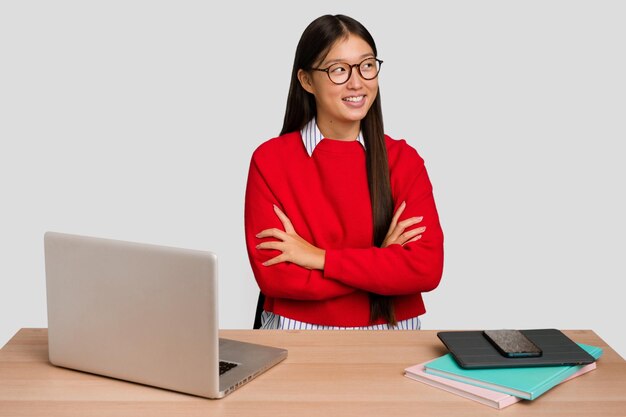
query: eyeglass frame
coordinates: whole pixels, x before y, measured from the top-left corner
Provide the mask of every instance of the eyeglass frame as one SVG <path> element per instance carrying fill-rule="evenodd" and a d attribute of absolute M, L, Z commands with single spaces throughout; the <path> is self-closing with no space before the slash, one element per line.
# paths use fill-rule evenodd
<path fill-rule="evenodd" d="M 352 75 L 353 67 L 356 67 L 358 73 L 361 78 L 367 81 L 370 81 L 377 78 L 382 66 L 383 61 L 375 57 L 368 57 L 363 60 L 357 64 L 351 64 L 344 62 L 337 62 L 330 65 L 326 68 L 311 68 L 311 70 L 319 71 L 324 72 L 328 75 L 329 80 L 336 85 L 342 85 L 348 82 Z M 344 82 L 338 83 L 332 80 L 331 76 L 329 71 L 331 67 L 340 64 L 346 64 L 349 68 L 349 73 L 347 78 Z M 364 77 L 361 72 L 360 66 L 365 62 L 370 59 L 374 59 L 378 64 L 378 69 L 375 76 L 369 79 Z"/>

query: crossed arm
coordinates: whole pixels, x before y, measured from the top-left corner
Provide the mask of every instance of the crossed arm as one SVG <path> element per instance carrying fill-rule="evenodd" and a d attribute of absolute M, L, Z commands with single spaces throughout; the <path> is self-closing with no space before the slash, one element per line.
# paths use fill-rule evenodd
<path fill-rule="evenodd" d="M 283 253 L 261 264 L 266 267 L 285 262 L 290 262 L 305 268 L 324 270 L 326 251 L 313 245 L 298 235 L 291 222 L 282 210 L 275 205 L 272 206 L 284 229 L 274 228 L 263 230 L 256 235 L 257 238 L 275 238 L 277 241 L 267 241 L 259 243 L 256 247 L 257 250 L 273 249 Z M 412 217 L 399 222 L 399 219 L 406 206 L 406 202 L 402 202 L 392 219 L 387 233 L 381 248 L 396 244 L 402 245 L 419 240 L 427 228 L 424 226 L 410 230 L 406 229 L 421 222 L 423 217 Z"/>
<path fill-rule="evenodd" d="M 396 198 L 405 200 L 396 209 L 382 247 L 331 249 L 317 246 L 303 238 L 294 227 L 289 217 L 297 216 L 295 212 L 289 216 L 275 205 L 280 201 L 273 193 L 252 160 L 246 193 L 246 242 L 253 272 L 261 290 L 267 297 L 300 300 L 320 300 L 329 299 L 359 291 L 366 291 L 386 295 L 398 295 L 429 291 L 439 284 L 443 263 L 443 239 L 429 181 L 425 171 L 419 175 L 403 190 L 397 193 Z"/>

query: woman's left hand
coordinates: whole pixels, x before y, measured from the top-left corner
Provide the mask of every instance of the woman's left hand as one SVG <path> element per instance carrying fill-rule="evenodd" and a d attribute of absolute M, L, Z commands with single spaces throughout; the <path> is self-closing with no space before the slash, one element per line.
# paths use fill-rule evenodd
<path fill-rule="evenodd" d="M 279 241 L 269 241 L 263 242 L 256 246 L 259 249 L 275 249 L 283 253 L 263 263 L 264 266 L 269 266 L 283 262 L 291 262 L 308 269 L 324 269 L 325 255 L 325 251 L 312 245 L 297 234 L 289 218 L 274 204 L 274 210 L 284 227 L 284 231 L 276 228 L 268 229 L 262 231 L 255 237 L 262 238 L 273 237 Z"/>

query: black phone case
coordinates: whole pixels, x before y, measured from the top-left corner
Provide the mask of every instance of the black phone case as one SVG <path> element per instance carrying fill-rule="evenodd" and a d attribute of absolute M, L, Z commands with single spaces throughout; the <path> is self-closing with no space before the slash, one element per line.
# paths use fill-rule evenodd
<path fill-rule="evenodd" d="M 542 355 L 542 350 L 520 331 L 519 330 L 505 329 L 498 330 L 484 330 L 483 334 L 487 339 L 503 356 L 508 357 L 520 358 L 521 357 L 537 357 Z"/>

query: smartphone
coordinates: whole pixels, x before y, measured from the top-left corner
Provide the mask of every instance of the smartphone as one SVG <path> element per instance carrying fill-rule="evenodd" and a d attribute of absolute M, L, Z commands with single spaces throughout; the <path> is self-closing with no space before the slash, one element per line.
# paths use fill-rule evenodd
<path fill-rule="evenodd" d="M 487 338 L 502 355 L 512 358 L 533 357 L 537 357 L 542 355 L 542 350 L 522 333 L 518 330 L 500 329 L 502 330 L 487 330 L 483 331 L 483 335 Z"/>

